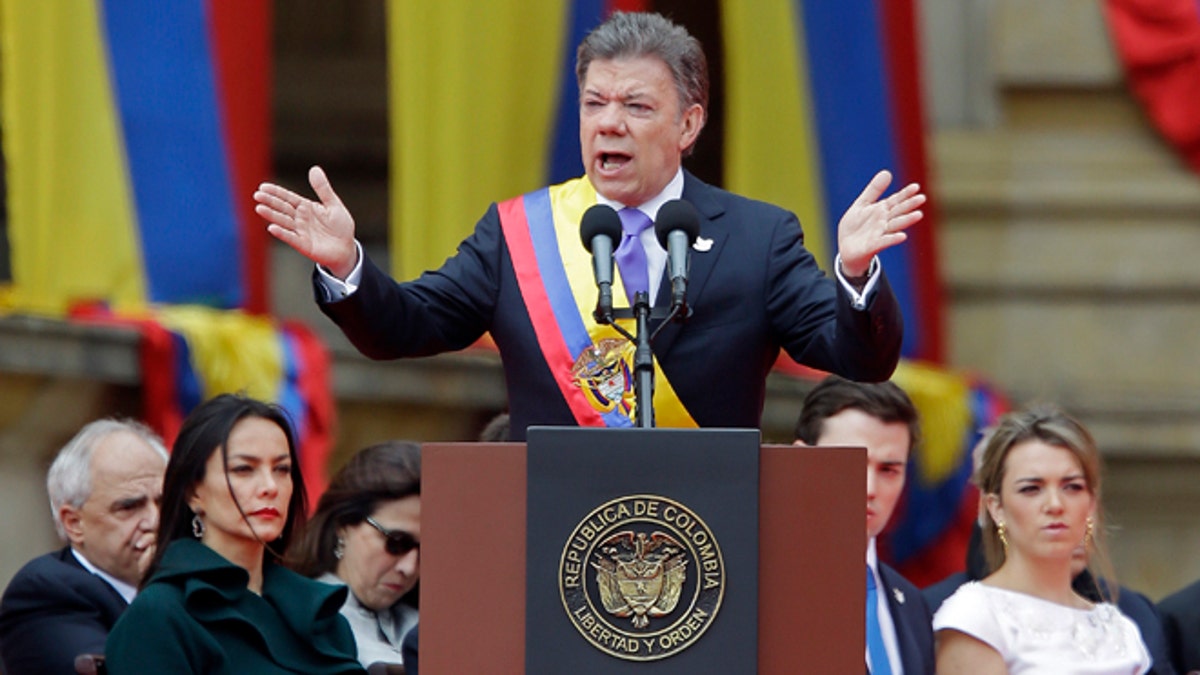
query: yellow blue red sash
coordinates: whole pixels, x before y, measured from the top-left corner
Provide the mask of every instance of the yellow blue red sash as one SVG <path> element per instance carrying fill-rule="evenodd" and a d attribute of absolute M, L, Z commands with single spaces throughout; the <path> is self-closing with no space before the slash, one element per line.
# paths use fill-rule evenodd
<path fill-rule="evenodd" d="M 633 345 L 611 327 L 596 323 L 592 315 L 596 293 L 590 257 L 580 242 L 578 224 L 585 210 L 596 203 L 596 193 L 587 178 L 579 178 L 502 202 L 498 207 L 502 227 L 522 295 L 543 355 L 566 401 L 580 426 L 628 427 L 633 425 L 634 381 L 632 369 Z M 697 427 L 656 362 L 654 404 L 657 427 Z M 619 275 L 614 275 L 613 298 L 625 298 Z"/>

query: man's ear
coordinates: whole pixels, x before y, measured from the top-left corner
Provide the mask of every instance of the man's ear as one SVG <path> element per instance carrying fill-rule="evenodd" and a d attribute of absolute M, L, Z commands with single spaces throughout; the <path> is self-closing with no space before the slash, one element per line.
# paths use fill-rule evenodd
<path fill-rule="evenodd" d="M 685 110 L 682 115 L 682 131 L 680 141 L 680 152 L 685 151 L 695 143 L 706 121 L 705 109 L 699 103 L 694 103 Z"/>
<path fill-rule="evenodd" d="M 63 504 L 59 506 L 58 515 L 59 521 L 65 532 L 69 543 L 76 545 L 82 543 L 84 536 L 82 521 L 82 515 L 79 509 L 69 504 Z"/>

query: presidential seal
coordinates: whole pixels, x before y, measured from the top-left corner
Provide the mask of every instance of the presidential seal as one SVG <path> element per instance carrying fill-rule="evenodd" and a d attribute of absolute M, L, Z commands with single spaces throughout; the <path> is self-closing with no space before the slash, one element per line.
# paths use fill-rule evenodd
<path fill-rule="evenodd" d="M 681 503 L 662 496 L 634 495 L 615 499 L 596 508 L 574 529 L 563 550 L 559 571 L 560 594 L 569 619 L 584 638 L 596 648 L 618 658 L 643 661 L 661 659 L 677 653 L 695 643 L 714 621 L 724 595 L 725 569 L 719 545 L 710 529 L 697 515 Z"/>

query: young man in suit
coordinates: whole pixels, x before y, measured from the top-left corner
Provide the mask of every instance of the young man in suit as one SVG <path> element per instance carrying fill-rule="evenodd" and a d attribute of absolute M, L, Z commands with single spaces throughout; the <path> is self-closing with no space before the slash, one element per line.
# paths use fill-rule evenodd
<path fill-rule="evenodd" d="M 136 593 L 143 572 L 153 553 L 167 452 L 160 439 L 144 425 L 129 421 L 101 420 L 88 424 L 59 452 L 48 473 L 47 484 L 52 513 L 58 533 L 69 544 L 64 549 L 32 559 L 11 580 L 0 600 L 0 655 L 6 675 L 71 675 L 77 654 L 103 653 L 109 631 Z"/>
<path fill-rule="evenodd" d="M 932 615 L 919 590 L 890 567 L 877 560 L 876 538 L 887 524 L 903 491 L 910 452 L 920 438 L 918 415 L 909 397 L 894 383 L 861 384 L 830 375 L 806 396 L 796 428 L 796 444 L 858 446 L 867 448 L 866 537 L 867 586 L 875 589 L 874 600 L 868 590 L 866 659 L 871 675 L 933 675 L 935 669 Z"/>
<path fill-rule="evenodd" d="M 614 244 L 620 275 L 613 274 L 613 294 L 622 306 L 630 289 L 644 290 L 653 309 L 671 307 L 671 282 L 666 277 L 668 255 L 649 226 L 665 203 L 682 198 L 699 212 L 699 233 L 690 255 L 687 322 L 666 324 L 654 340 L 656 426 L 757 427 L 761 421 L 766 377 L 782 348 L 801 363 L 860 380 L 887 380 L 899 359 L 903 318 L 875 254 L 906 240 L 905 229 L 920 220 L 924 197 L 913 184 L 881 200 L 892 177 L 882 170 L 839 220 L 837 280 L 826 277 L 803 244 L 803 234 L 793 213 L 706 185 L 681 167 L 706 122 L 708 68 L 699 42 L 680 26 L 652 13 L 617 13 L 586 37 L 578 50 L 576 74 L 580 89 L 580 136 L 586 176 L 493 205 L 445 266 L 408 283 L 397 283 L 372 264 L 354 238 L 354 221 L 319 167 L 308 175 L 319 202 L 267 182 L 253 195 L 271 234 L 317 263 L 313 278 L 318 303 L 364 355 L 379 359 L 427 355 L 464 348 L 490 332 L 504 362 L 513 440 L 522 440 L 529 425 L 632 426 L 633 348 L 610 327 L 596 322 L 591 310 L 597 296 L 588 254 L 578 242 L 582 213 L 599 202 L 620 211 L 625 230 Z M 649 329 L 656 330 L 663 320 L 651 318 Z"/>

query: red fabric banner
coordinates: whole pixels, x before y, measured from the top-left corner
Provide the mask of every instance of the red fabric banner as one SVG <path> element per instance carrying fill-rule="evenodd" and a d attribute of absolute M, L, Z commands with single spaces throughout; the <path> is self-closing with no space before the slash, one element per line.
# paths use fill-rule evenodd
<path fill-rule="evenodd" d="M 1117 51 L 1124 65 L 1130 88 L 1141 102 L 1157 129 L 1182 155 L 1195 172 L 1200 173 L 1200 64 L 1200 3 L 1195 0 L 1107 0 L 1105 11 Z"/>

